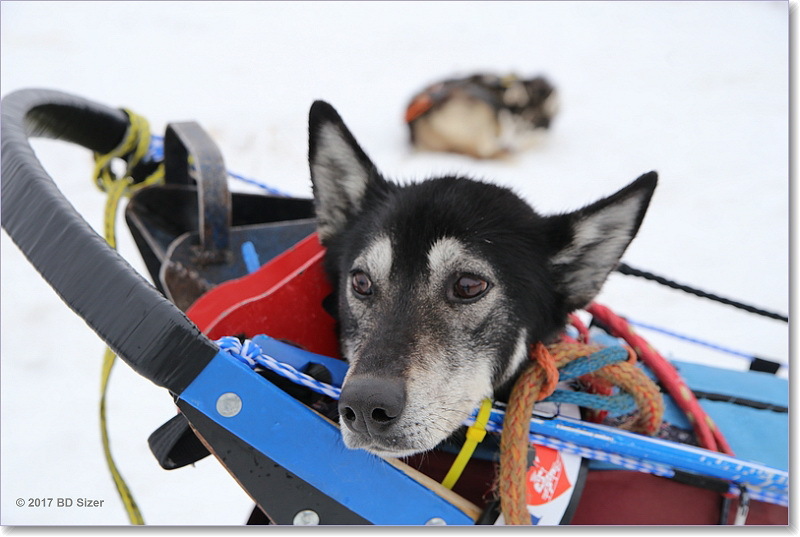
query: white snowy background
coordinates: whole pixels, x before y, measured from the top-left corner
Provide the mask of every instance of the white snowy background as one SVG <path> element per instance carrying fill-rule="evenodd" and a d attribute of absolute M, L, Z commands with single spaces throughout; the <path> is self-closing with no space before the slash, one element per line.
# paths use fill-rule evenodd
<path fill-rule="evenodd" d="M 332 102 L 379 167 L 389 176 L 417 180 L 434 173 L 460 172 L 511 186 L 542 213 L 573 209 L 611 193 L 647 171 L 658 170 L 661 180 L 641 230 L 624 258 L 630 264 L 767 309 L 789 313 L 789 4 L 785 2 L 548 2 L 342 3 L 2 2 L 2 95 L 27 86 L 63 90 L 112 106 L 127 106 L 148 118 L 157 134 L 171 121 L 196 120 L 210 133 L 222 150 L 228 168 L 298 196 L 311 196 L 306 157 L 308 107 L 318 97 Z M 6 234 L 2 232 L 2 456 L 0 470 L 0 522 L 4 525 L 126 525 L 127 519 L 103 460 L 97 415 L 103 342 L 45 284 Z M 463 156 L 413 152 L 401 117 L 411 94 L 435 79 L 477 71 L 547 75 L 561 92 L 562 110 L 546 139 L 538 147 L 504 161 L 480 162 Z M 113 453 L 149 525 L 237 525 L 245 522 L 253 504 L 213 457 L 171 473 L 160 469 L 145 443 L 149 434 L 175 413 L 169 396 L 119 362 L 112 375 L 108 414 Z M 632 318 L 786 363 L 790 357 L 787 325 L 614 273 L 597 300 Z M 35 141 L 38 156 L 68 198 L 95 229 L 101 229 L 104 197 L 92 184 L 90 152 L 61 142 Z M 641 330 L 668 357 L 746 370 L 748 361 Z M 79 497 L 105 500 L 102 509 L 17 508 L 16 498 Z M 119 219 L 120 251 L 138 271 L 147 274 L 123 221 Z"/>

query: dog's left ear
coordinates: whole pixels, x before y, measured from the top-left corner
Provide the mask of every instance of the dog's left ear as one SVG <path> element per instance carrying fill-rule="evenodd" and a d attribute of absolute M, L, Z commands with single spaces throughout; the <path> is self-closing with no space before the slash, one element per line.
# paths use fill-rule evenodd
<path fill-rule="evenodd" d="M 309 118 L 309 161 L 317 222 L 317 231 L 323 244 L 343 229 L 349 218 L 359 211 L 369 183 L 381 180 L 375 166 L 356 141 L 335 109 L 325 101 L 315 101 L 310 109 Z"/>
<path fill-rule="evenodd" d="M 585 307 L 592 301 L 638 231 L 657 183 L 657 172 L 650 172 L 642 176 L 626 187 L 614 194 L 572 213 L 550 217 L 551 232 L 556 244 L 556 252 L 550 259 L 569 311 Z"/>

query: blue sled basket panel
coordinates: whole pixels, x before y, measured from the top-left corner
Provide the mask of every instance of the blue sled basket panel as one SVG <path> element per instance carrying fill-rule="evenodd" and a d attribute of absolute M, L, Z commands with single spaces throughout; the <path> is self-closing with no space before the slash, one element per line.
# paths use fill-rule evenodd
<path fill-rule="evenodd" d="M 758 462 L 788 472 L 789 444 L 787 414 L 769 410 L 759 409 L 718 401 L 709 401 L 700 399 L 700 404 L 709 416 L 724 434 L 731 448 L 738 458 Z"/>
<path fill-rule="evenodd" d="M 752 371 L 739 371 L 680 361 L 672 361 L 689 387 L 696 395 L 700 404 L 724 435 L 737 458 L 756 462 L 788 472 L 788 380 L 767 373 Z M 693 429 L 691 424 L 672 398 L 665 394 L 664 421 L 686 431 Z M 592 468 L 615 468 L 614 465 L 592 461 Z M 656 379 L 650 370 L 644 366 L 645 372 L 652 378 Z"/>
<path fill-rule="evenodd" d="M 344 445 L 337 426 L 305 406 L 224 352 L 220 352 L 179 396 L 179 401 L 191 406 L 257 450 L 333 499 L 373 524 L 388 525 L 423 525 L 427 523 L 454 525 L 474 525 L 479 514 L 474 506 L 434 483 L 423 484 L 406 473 L 400 464 L 396 466 L 362 450 L 350 450 Z M 231 417 L 224 416 L 217 411 L 217 401 L 226 393 L 235 393 L 241 401 L 241 409 Z M 452 494 L 449 500 L 444 497 Z"/>
<path fill-rule="evenodd" d="M 787 380 L 768 373 L 751 371 L 738 371 L 679 361 L 673 361 L 676 367 L 688 385 L 696 394 L 701 405 L 724 435 L 738 458 L 760 462 L 769 466 L 788 471 L 788 397 L 789 393 Z M 682 413 L 676 420 L 675 424 L 689 429 L 690 425 Z M 665 418 L 671 422 L 678 412 L 669 412 Z M 667 407 L 674 406 L 674 402 L 670 400 Z"/>

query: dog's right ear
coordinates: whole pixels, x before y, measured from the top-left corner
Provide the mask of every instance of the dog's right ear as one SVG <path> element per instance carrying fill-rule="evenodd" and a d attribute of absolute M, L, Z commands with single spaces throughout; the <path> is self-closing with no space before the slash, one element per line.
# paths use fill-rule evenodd
<path fill-rule="evenodd" d="M 604 282 L 619 260 L 639 229 L 657 184 L 657 172 L 649 172 L 616 193 L 574 212 L 550 217 L 550 232 L 558 251 L 550 260 L 560 280 L 559 287 L 566 299 L 565 303 L 569 311 L 585 307 L 599 292 Z"/>
<path fill-rule="evenodd" d="M 324 101 L 315 101 L 310 109 L 309 118 L 309 161 L 317 223 L 317 231 L 320 239 L 323 244 L 343 229 L 349 219 L 359 211 L 370 181 L 379 180 L 379 175 L 375 166 L 356 141 L 334 108 Z"/>

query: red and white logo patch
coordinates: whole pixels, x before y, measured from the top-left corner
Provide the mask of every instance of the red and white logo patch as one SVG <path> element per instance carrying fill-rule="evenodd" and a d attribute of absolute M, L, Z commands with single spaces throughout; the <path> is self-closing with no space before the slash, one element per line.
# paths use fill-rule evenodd
<path fill-rule="evenodd" d="M 572 485 L 569 480 L 561 455 L 557 450 L 537 445 L 534 465 L 529 468 L 527 474 L 527 505 L 541 505 L 551 501 L 570 489 Z"/>

